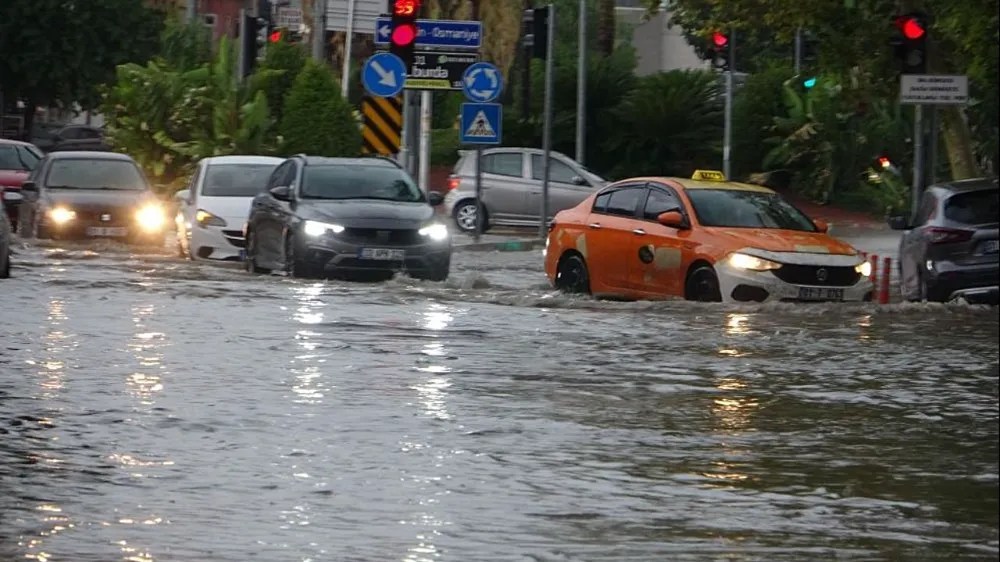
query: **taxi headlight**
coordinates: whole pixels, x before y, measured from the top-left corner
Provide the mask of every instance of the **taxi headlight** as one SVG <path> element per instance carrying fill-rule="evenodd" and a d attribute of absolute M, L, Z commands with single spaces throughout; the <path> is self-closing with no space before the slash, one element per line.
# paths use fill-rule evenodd
<path fill-rule="evenodd" d="M 143 230 L 151 232 L 160 230 L 166 222 L 165 214 L 162 208 L 156 204 L 148 204 L 139 209 L 135 215 L 136 221 Z"/>
<path fill-rule="evenodd" d="M 864 261 L 855 266 L 855 271 L 859 273 L 865 277 L 870 277 L 872 272 L 872 267 L 870 262 Z"/>
<path fill-rule="evenodd" d="M 198 224 L 202 226 L 213 226 L 224 227 L 228 225 L 223 219 L 209 212 L 199 208 L 195 215 L 195 219 Z"/>
<path fill-rule="evenodd" d="M 63 224 L 73 220 L 76 218 L 76 212 L 64 207 L 57 207 L 52 209 L 48 212 L 50 219 L 57 224 Z"/>
<path fill-rule="evenodd" d="M 756 271 L 764 271 L 777 269 L 781 267 L 781 264 L 769 260 L 746 254 L 740 253 L 734 253 L 729 256 L 728 261 L 729 265 L 735 268 Z"/>
<path fill-rule="evenodd" d="M 341 225 L 308 220 L 303 224 L 303 232 L 310 236 L 322 236 L 328 232 L 331 232 L 335 234 L 343 232 L 346 228 Z"/>
<path fill-rule="evenodd" d="M 419 229 L 418 233 L 423 236 L 429 237 L 431 240 L 440 241 L 447 239 L 449 235 L 448 229 L 446 225 L 439 223 L 434 223 Z"/>

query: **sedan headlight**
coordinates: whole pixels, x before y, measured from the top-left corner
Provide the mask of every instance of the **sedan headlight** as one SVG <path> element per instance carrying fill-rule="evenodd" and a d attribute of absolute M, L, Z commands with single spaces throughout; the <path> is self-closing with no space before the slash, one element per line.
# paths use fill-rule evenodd
<path fill-rule="evenodd" d="M 135 215 L 135 219 L 139 225 L 144 231 L 151 232 L 159 231 L 164 227 L 166 220 L 164 210 L 158 204 L 147 204 L 138 210 Z"/>
<path fill-rule="evenodd" d="M 310 236 L 322 236 L 329 232 L 336 234 L 344 231 L 345 227 L 341 225 L 308 220 L 303 224 L 303 232 Z"/>
<path fill-rule="evenodd" d="M 50 219 L 56 224 L 64 224 L 73 220 L 76 218 L 76 212 L 64 207 L 57 207 L 52 209 L 48 212 Z"/>
<path fill-rule="evenodd" d="M 225 220 L 209 212 L 199 208 L 195 215 L 195 219 L 198 224 L 202 226 L 213 226 L 224 227 L 228 225 Z"/>
<path fill-rule="evenodd" d="M 449 234 L 447 226 L 440 223 L 435 223 L 423 227 L 418 231 L 420 235 L 425 236 L 435 241 L 442 241 L 448 238 Z"/>
<path fill-rule="evenodd" d="M 777 269 L 781 267 L 781 264 L 769 260 L 746 254 L 740 253 L 734 253 L 729 256 L 728 261 L 729 265 L 735 268 L 757 271 L 764 271 Z"/>
<path fill-rule="evenodd" d="M 870 262 L 864 261 L 855 266 L 855 271 L 859 273 L 865 277 L 870 277 L 872 272 L 872 266 Z"/>

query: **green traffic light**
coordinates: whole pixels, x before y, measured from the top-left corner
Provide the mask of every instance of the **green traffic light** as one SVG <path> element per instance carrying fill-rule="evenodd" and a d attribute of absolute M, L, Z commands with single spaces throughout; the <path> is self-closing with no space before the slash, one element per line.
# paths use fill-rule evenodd
<path fill-rule="evenodd" d="M 815 77 L 811 77 L 803 81 L 803 85 L 806 89 L 810 89 L 814 87 L 815 86 L 817 82 L 817 78 Z"/>

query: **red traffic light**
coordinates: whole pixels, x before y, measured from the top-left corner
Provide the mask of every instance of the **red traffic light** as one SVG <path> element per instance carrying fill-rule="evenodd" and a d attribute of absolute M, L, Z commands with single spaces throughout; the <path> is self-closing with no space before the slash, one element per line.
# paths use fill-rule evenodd
<path fill-rule="evenodd" d="M 396 46 L 404 47 L 413 43 L 416 38 L 416 28 L 415 24 L 405 23 L 396 26 L 392 31 L 391 39 L 391 43 Z"/>
<path fill-rule="evenodd" d="M 913 40 L 919 39 L 926 33 L 923 25 L 917 18 L 911 17 L 906 17 L 902 23 L 901 28 L 904 36 L 908 39 Z"/>
<path fill-rule="evenodd" d="M 712 36 L 712 42 L 717 48 L 721 48 L 725 47 L 728 43 L 728 37 L 724 34 L 720 32 L 714 32 Z"/>
<path fill-rule="evenodd" d="M 878 159 L 878 162 L 881 168 L 886 169 L 890 167 L 891 165 L 891 161 L 888 157 L 884 156 L 880 156 Z"/>
<path fill-rule="evenodd" d="M 411 16 L 415 16 L 419 10 L 421 5 L 421 0 L 394 0 L 393 7 L 393 15 L 402 16 L 406 17 Z"/>
<path fill-rule="evenodd" d="M 269 36 L 269 42 L 274 43 L 280 42 L 282 36 L 282 32 L 279 30 L 275 30 L 277 31 L 272 31 Z"/>

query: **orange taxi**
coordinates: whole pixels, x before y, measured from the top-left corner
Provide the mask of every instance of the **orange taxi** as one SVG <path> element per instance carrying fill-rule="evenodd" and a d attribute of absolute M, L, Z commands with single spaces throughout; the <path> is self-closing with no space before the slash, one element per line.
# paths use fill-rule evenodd
<path fill-rule="evenodd" d="M 638 177 L 619 181 L 602 188 L 575 207 L 556 214 L 549 228 L 545 252 L 545 271 L 553 286 L 563 291 L 630 299 L 653 299 L 674 297 L 715 302 L 820 301 L 868 301 L 872 299 L 871 267 L 852 246 L 827 234 L 827 224 L 811 219 L 778 194 L 762 186 L 726 181 L 721 172 L 698 170 L 691 179 L 667 177 Z"/>

